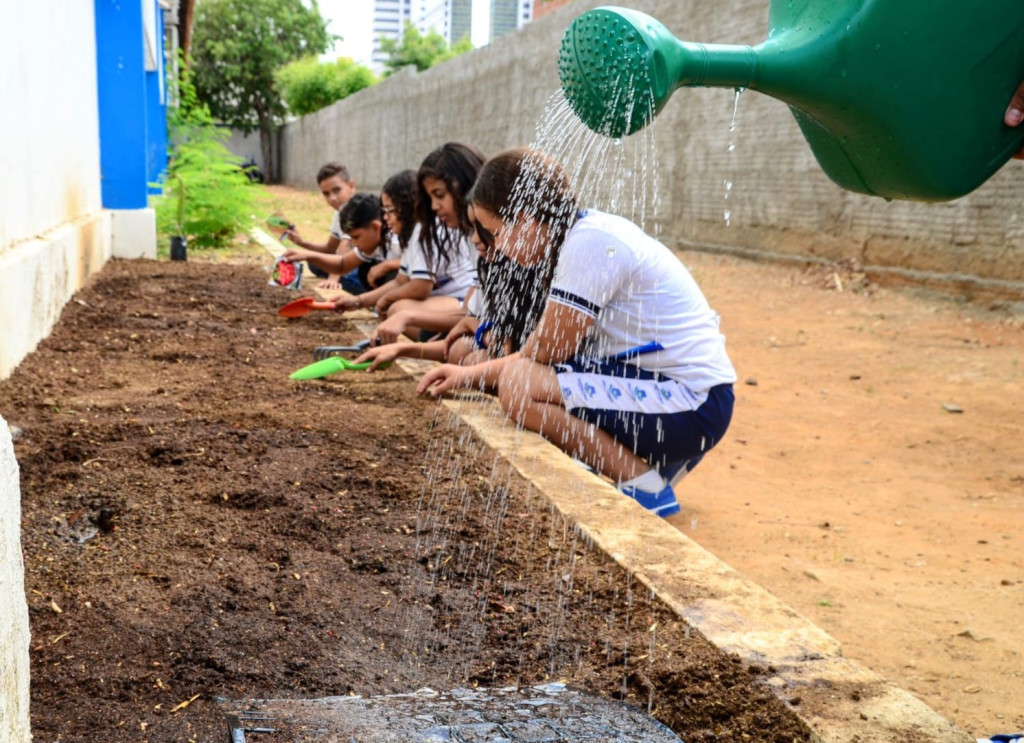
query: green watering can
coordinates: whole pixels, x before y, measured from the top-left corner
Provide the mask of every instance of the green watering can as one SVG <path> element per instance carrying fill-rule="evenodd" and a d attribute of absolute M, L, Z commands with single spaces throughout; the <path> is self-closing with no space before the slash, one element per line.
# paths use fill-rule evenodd
<path fill-rule="evenodd" d="M 601 6 L 576 18 L 563 37 L 559 62 L 560 80 L 570 106 L 589 128 L 615 138 L 637 132 L 660 112 L 675 89 L 682 86 L 714 86 L 756 90 L 788 103 L 821 168 L 842 188 L 891 199 L 939 201 L 957 198 L 979 187 L 1024 144 L 1024 127 L 1006 128 L 1001 119 L 1015 89 L 1024 77 L 1024 0 L 770 0 L 768 39 L 755 47 L 681 42 L 661 23 L 645 13 L 623 8 Z"/>

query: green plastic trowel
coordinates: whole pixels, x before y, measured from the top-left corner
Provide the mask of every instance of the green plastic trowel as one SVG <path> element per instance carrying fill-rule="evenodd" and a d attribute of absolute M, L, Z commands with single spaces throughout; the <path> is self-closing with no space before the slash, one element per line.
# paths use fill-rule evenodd
<path fill-rule="evenodd" d="M 332 356 L 308 365 L 292 373 L 289 378 L 295 380 L 305 380 L 322 378 L 341 371 L 352 370 L 366 370 L 371 366 L 371 362 L 355 363 L 338 356 Z"/>
<path fill-rule="evenodd" d="M 1024 127 L 1007 128 L 1001 119 L 1015 89 L 1024 77 L 1024 0 L 770 0 L 768 39 L 755 46 L 702 44 L 680 41 L 661 23 L 645 13 L 618 7 L 599 7 L 576 18 L 564 35 L 559 60 L 560 80 L 570 106 L 591 130 L 617 138 L 636 132 L 657 116 L 677 87 L 714 86 L 756 90 L 788 103 L 821 167 L 840 187 L 887 198 L 935 201 L 957 198 L 979 187 L 1024 144 Z"/>

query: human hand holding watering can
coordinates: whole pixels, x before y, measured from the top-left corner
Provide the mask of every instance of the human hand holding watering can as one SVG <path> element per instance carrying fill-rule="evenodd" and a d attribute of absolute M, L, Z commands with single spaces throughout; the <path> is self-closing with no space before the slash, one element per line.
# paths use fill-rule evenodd
<path fill-rule="evenodd" d="M 1004 122 L 1007 126 L 1014 127 L 1018 126 L 1024 118 L 1024 82 L 1023 80 L 1016 90 L 1012 98 L 1004 115 Z M 1024 148 L 1013 156 L 1017 159 L 1024 159 Z"/>

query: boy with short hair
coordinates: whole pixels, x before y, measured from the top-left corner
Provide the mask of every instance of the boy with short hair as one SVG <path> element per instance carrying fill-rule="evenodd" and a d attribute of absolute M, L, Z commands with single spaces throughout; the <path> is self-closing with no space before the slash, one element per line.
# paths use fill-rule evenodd
<path fill-rule="evenodd" d="M 313 268 L 349 279 L 352 275 L 359 289 L 354 290 L 344 287 L 351 294 L 360 294 L 370 289 L 367 273 L 369 268 L 385 260 L 397 258 L 397 249 L 387 237 L 383 227 L 380 199 L 375 194 L 357 193 L 338 211 L 337 218 L 339 229 L 345 233 L 352 249 L 342 254 L 328 254 L 310 249 L 288 248 L 284 254 L 285 259 L 295 262 L 304 260 Z M 390 281 L 391 277 L 386 275 L 384 282 Z"/>
<path fill-rule="evenodd" d="M 309 251 L 326 255 L 345 254 L 351 250 L 351 245 L 348 237 L 341 228 L 339 217 L 340 210 L 351 198 L 355 192 L 356 185 L 344 164 L 335 161 L 324 164 L 319 170 L 316 179 L 320 190 L 326 202 L 334 209 L 328 240 L 324 243 L 315 243 L 305 240 L 294 226 L 290 228 L 283 234 L 296 245 Z M 324 270 L 313 262 L 307 262 L 314 275 L 326 279 L 320 286 L 325 289 L 340 289 L 362 291 L 357 277 L 332 273 Z"/>

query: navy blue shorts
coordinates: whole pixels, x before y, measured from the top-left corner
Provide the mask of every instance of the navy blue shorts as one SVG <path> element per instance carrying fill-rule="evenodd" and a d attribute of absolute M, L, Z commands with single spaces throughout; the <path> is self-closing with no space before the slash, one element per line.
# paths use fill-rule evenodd
<path fill-rule="evenodd" d="M 561 388 L 564 406 L 573 415 L 604 430 L 655 468 L 670 481 L 677 479 L 678 473 L 691 471 L 702 457 L 722 439 L 730 423 L 734 404 L 733 384 L 719 384 L 702 393 L 693 393 L 680 383 L 662 375 L 642 369 L 629 362 L 576 358 L 554 366 Z"/>

